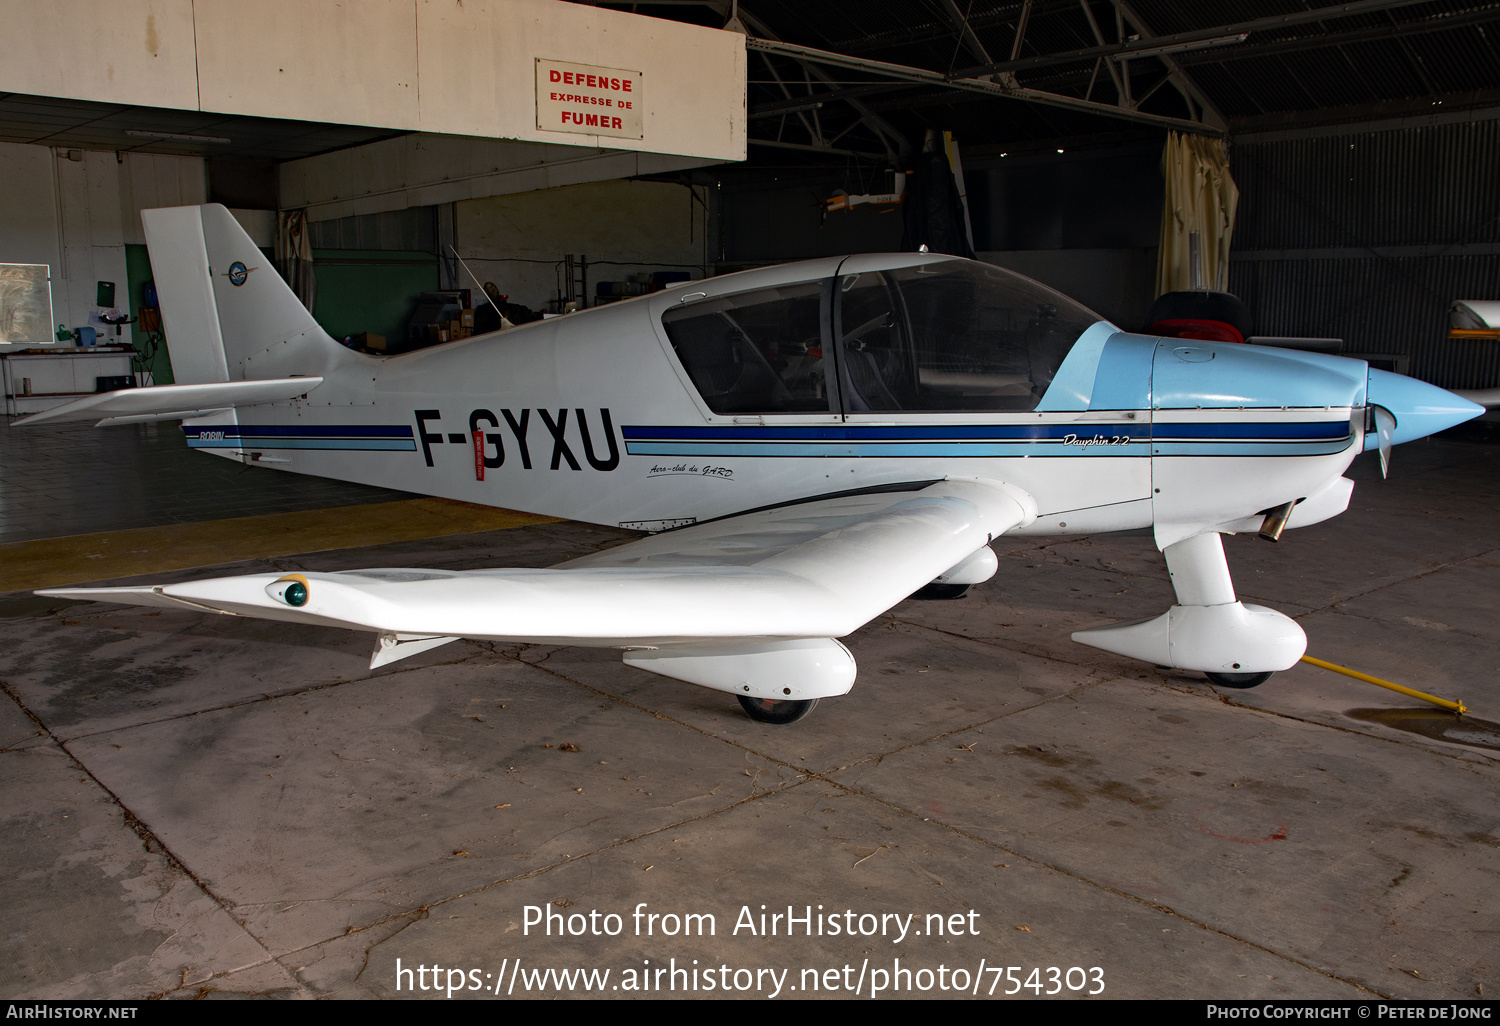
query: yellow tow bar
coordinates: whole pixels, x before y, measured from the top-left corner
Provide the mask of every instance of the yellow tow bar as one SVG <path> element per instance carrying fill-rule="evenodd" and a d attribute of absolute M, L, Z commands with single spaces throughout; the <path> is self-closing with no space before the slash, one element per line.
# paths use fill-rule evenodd
<path fill-rule="evenodd" d="M 1459 717 L 1468 711 L 1461 701 L 1452 701 L 1409 688 L 1341 666 L 1309 656 L 1303 655 L 1300 661 L 1332 671 L 1412 697 L 1422 700 L 1454 712 Z"/>

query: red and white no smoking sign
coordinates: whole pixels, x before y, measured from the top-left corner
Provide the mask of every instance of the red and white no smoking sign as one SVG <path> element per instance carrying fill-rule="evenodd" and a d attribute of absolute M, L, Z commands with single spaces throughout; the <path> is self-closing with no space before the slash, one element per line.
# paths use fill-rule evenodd
<path fill-rule="evenodd" d="M 643 139 L 642 96 L 642 72 L 591 66 L 536 58 L 536 98 L 537 126 L 540 130 Z"/>

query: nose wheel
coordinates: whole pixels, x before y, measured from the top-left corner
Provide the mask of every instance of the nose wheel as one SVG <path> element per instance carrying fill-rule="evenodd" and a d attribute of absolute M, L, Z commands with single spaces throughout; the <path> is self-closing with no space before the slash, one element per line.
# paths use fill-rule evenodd
<path fill-rule="evenodd" d="M 1212 683 L 1223 687 L 1235 689 L 1248 689 L 1258 686 L 1270 679 L 1273 675 L 1272 671 L 1252 673 L 1224 673 L 1204 671 L 1206 676 Z"/>
<path fill-rule="evenodd" d="M 763 723 L 780 725 L 792 723 L 806 716 L 817 704 L 818 699 L 804 700 L 771 700 L 738 695 L 737 699 L 744 710 L 753 720 Z"/>

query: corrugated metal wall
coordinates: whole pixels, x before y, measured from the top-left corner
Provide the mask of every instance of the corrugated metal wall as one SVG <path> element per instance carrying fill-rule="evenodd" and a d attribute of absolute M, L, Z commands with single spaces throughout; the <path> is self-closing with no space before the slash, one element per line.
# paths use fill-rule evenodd
<path fill-rule="evenodd" d="M 1257 334 L 1344 338 L 1346 352 L 1401 354 L 1409 358 L 1410 374 L 1452 388 L 1500 386 L 1500 342 L 1448 340 L 1450 303 L 1460 299 L 1500 299 L 1500 121 L 1490 120 L 1331 134 L 1325 130 L 1314 137 L 1252 136 L 1234 140 L 1230 163 L 1242 195 L 1233 241 L 1230 288 L 1251 307 Z"/>
<path fill-rule="evenodd" d="M 312 246 L 317 249 L 414 251 L 438 253 L 438 208 L 434 206 L 419 206 L 400 210 L 313 222 L 308 226 Z"/>

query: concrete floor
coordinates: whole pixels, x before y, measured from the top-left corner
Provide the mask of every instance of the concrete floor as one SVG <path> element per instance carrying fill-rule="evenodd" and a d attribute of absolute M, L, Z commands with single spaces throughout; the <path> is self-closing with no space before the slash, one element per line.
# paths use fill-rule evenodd
<path fill-rule="evenodd" d="M 89 422 L 16 427 L 8 417 L 0 419 L 0 543 L 132 528 L 139 528 L 414 498 L 407 493 L 247 467 L 228 459 L 208 457 L 188 449 L 178 422 L 147 423 L 99 430 Z"/>
<path fill-rule="evenodd" d="M 1499 446 L 1436 440 L 1400 447 L 1388 482 L 1361 456 L 1351 512 L 1271 545 L 1247 536 L 1225 540 L 1241 596 L 1291 612 L 1308 630 L 1311 654 L 1467 703 L 1474 713 L 1458 722 L 1400 696 L 1304 665 L 1252 691 L 1217 690 L 1196 674 L 1159 670 L 1072 644 L 1070 630 L 1164 610 L 1171 595 L 1159 555 L 1145 536 L 999 542 L 1001 573 L 957 602 L 904 603 L 848 639 L 861 667 L 855 690 L 786 728 L 749 722 L 731 698 L 627 668 L 609 651 L 458 643 L 370 673 L 368 635 L 221 617 L 0 595 L 0 842 L 8 871 L 0 880 L 0 995 L 7 997 L 434 996 L 433 981 L 524 995 L 534 970 L 609 969 L 604 994 L 628 997 L 642 970 L 668 969 L 659 986 L 748 985 L 745 996 L 770 996 L 780 971 L 782 997 L 831 986 L 936 985 L 927 969 L 999 997 L 995 966 L 1068 995 L 1067 982 L 1114 997 L 1476 998 L 1500 988 L 1500 693 Z M 234 564 L 232 570 L 544 565 L 631 537 L 624 531 L 559 523 Z M 758 919 L 776 912 L 914 915 L 908 936 L 815 936 L 734 932 L 743 907 Z M 528 905 L 560 915 L 619 914 L 619 936 L 549 936 L 525 928 Z M 715 915 L 715 936 L 637 935 L 631 912 Z M 532 985 L 531 996 L 568 993 L 553 980 Z"/>

